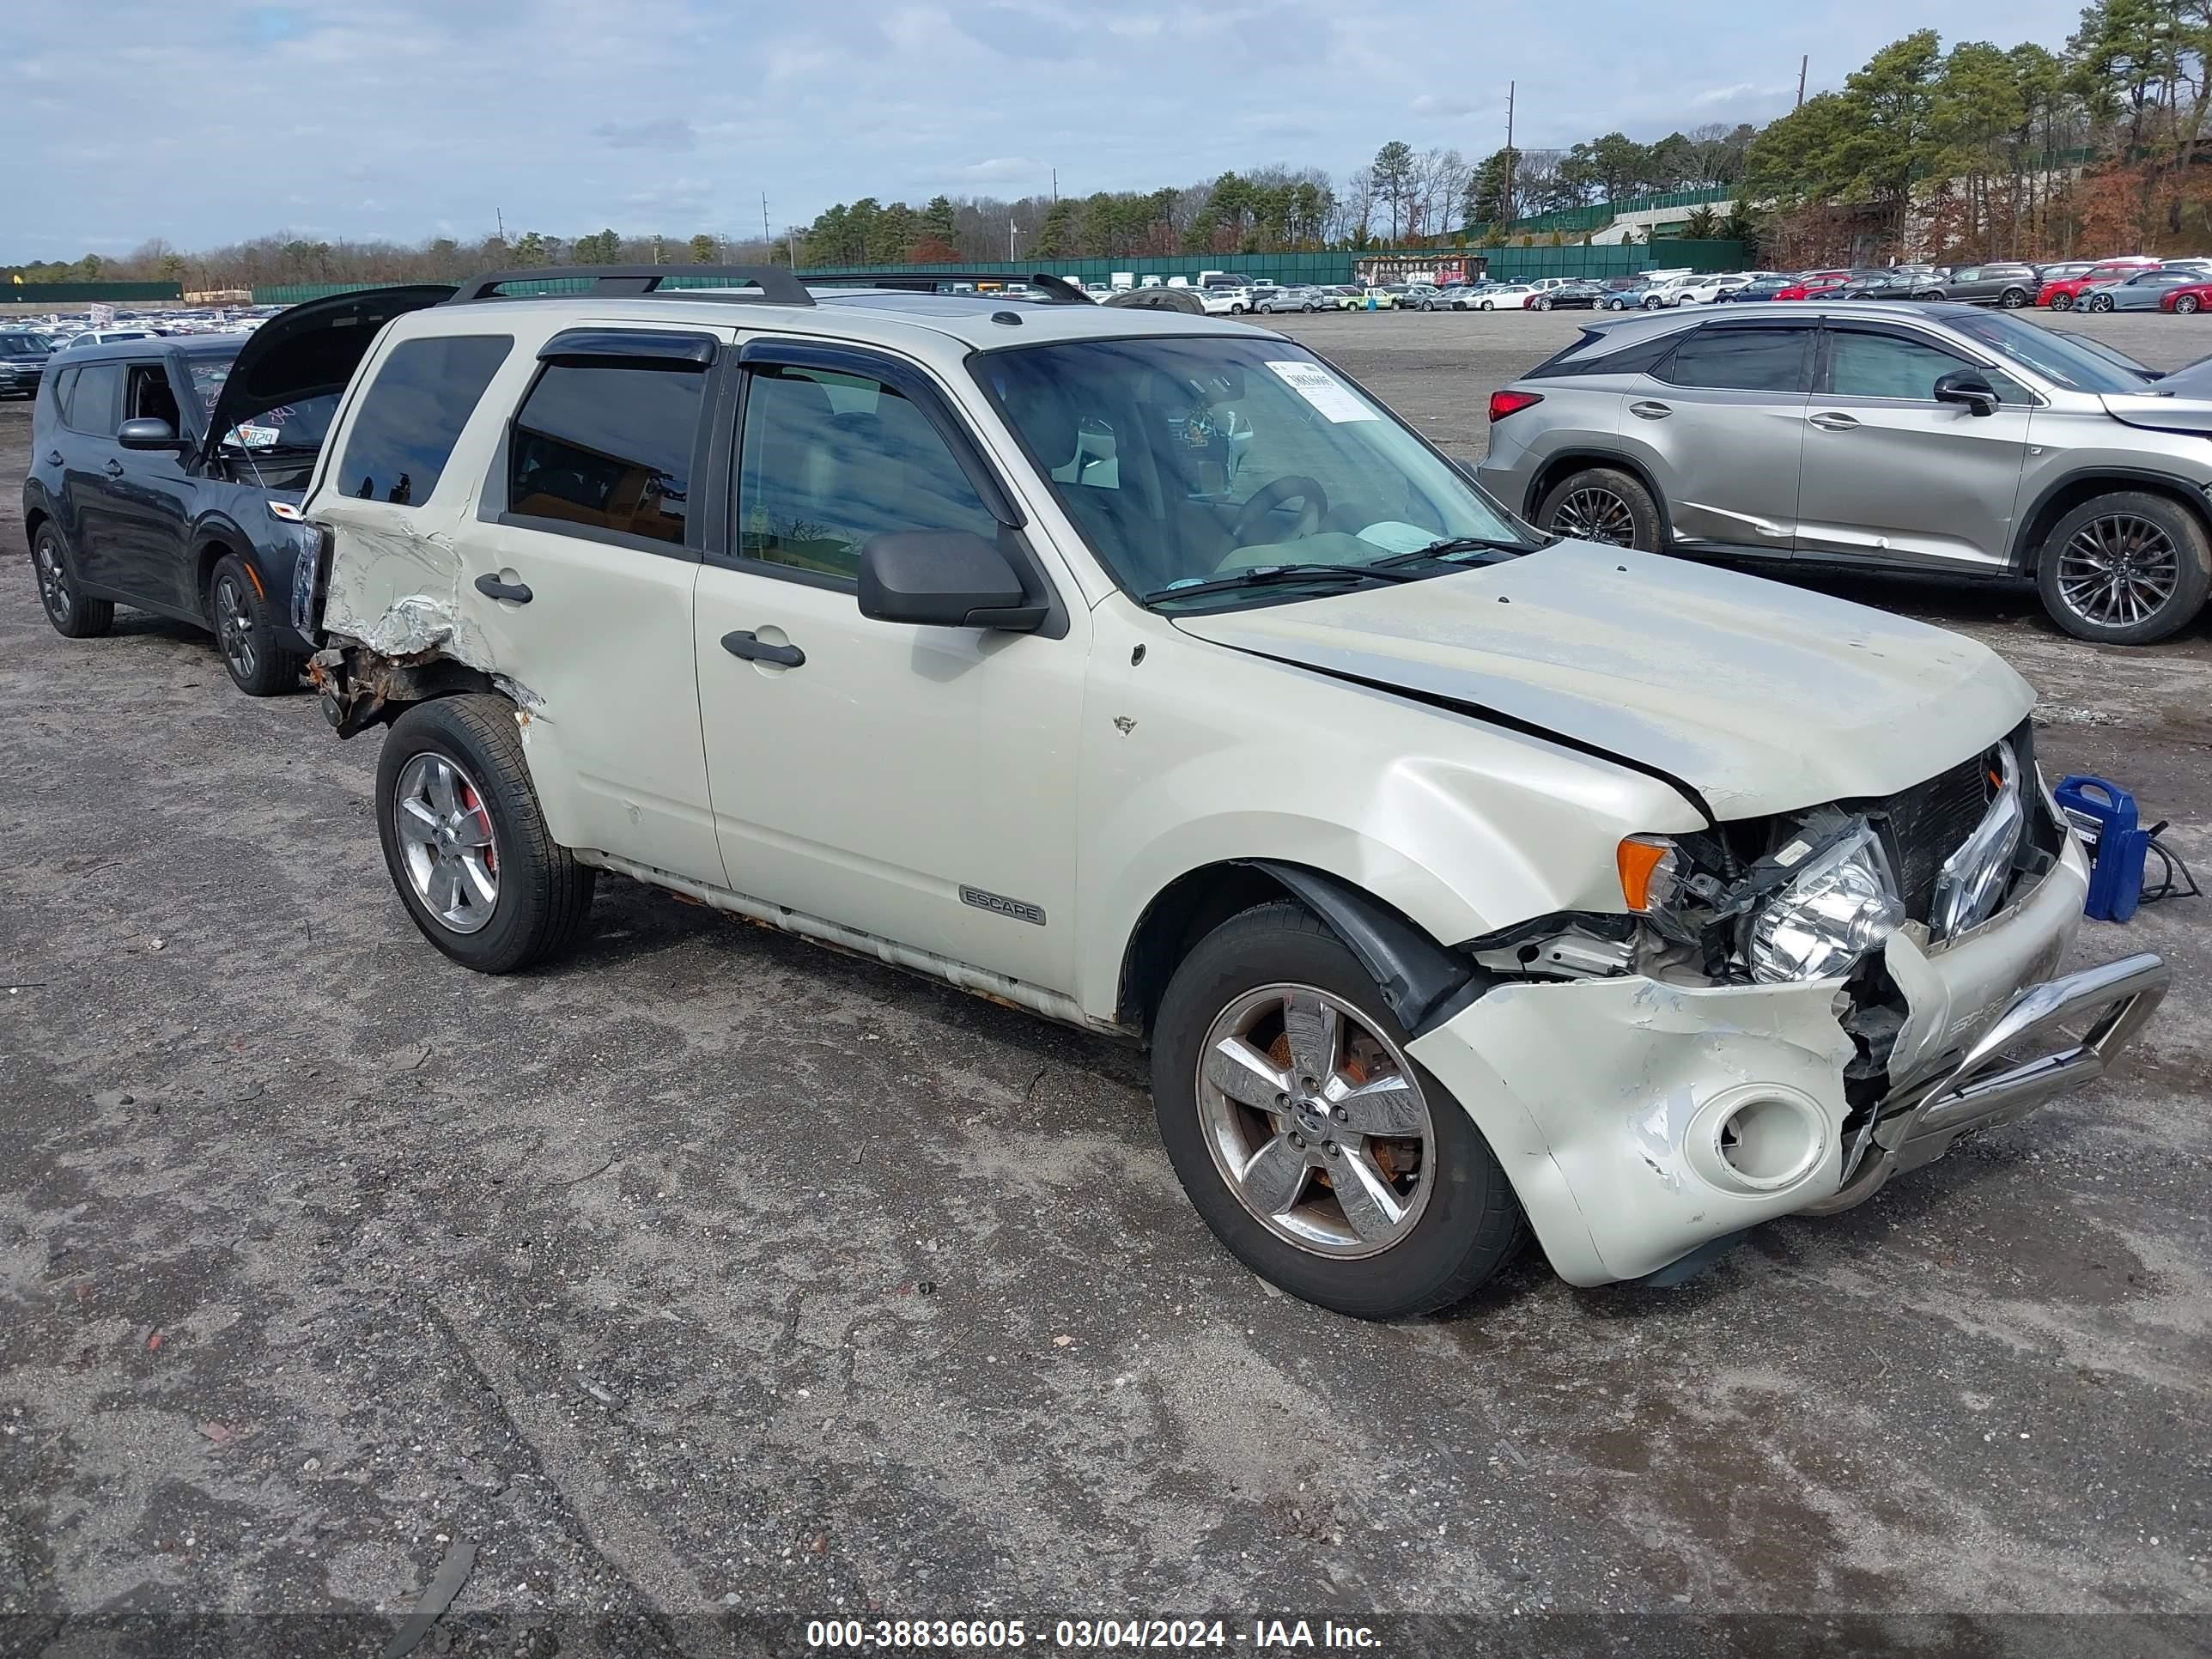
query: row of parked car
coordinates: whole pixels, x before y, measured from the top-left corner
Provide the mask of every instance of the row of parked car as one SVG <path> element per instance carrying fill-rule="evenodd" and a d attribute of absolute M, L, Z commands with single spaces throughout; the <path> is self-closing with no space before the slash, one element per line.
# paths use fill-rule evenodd
<path fill-rule="evenodd" d="M 373 291 L 301 307 L 246 340 L 152 338 L 86 348 L 40 387 L 23 503 L 42 607 L 65 638 L 97 636 L 123 604 L 210 626 L 243 690 L 286 690 L 307 665 L 340 737 L 380 728 L 374 824 L 398 898 L 429 944 L 477 972 L 515 972 L 584 944 L 596 880 L 617 873 L 1070 1024 L 1146 1042 L 1166 1158 L 1222 1244 L 1273 1285 L 1348 1315 L 1396 1317 L 1463 1298 L 1534 1237 L 1574 1284 L 1650 1276 L 1780 1215 L 1844 1210 L 1952 1146 L 2095 1077 L 2151 1014 L 2170 976 L 2153 955 L 2056 975 L 2081 915 L 2087 869 L 2034 763 L 2031 688 L 1983 645 L 1814 592 L 1611 544 L 1604 514 L 1557 537 L 1528 523 L 1513 458 L 1550 408 L 1617 406 L 1613 424 L 1720 431 L 1754 382 L 1787 414 L 1833 362 L 1816 308 L 1626 318 L 1520 384 L 1480 484 L 1358 384 L 1275 332 L 1174 309 L 1099 305 L 1064 283 L 1019 296 L 807 287 L 782 268 L 708 268 L 729 287 L 671 292 L 663 269 L 606 267 Z M 2019 359 L 1964 338 L 1942 408 L 1992 433 L 2057 408 L 2079 361 Z M 1902 397 L 1917 372 L 1877 337 L 1862 368 Z M 1754 434 L 1739 468 L 1796 478 L 1798 465 Z M 551 273 L 592 291 L 519 298 L 507 290 Z M 805 1133 L 860 1133 L 799 1102 Z M 1942 482 L 1933 463 L 1912 474 L 1924 509 Z"/>

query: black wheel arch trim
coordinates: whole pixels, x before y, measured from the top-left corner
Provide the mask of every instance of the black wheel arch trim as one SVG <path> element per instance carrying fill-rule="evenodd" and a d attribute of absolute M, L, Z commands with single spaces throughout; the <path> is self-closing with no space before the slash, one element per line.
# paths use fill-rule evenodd
<path fill-rule="evenodd" d="M 1270 877 L 1329 927 L 1374 979 L 1387 1006 L 1410 1034 L 1419 1036 L 1442 1009 L 1458 1002 L 1458 995 L 1479 973 L 1473 963 L 1439 943 L 1393 908 L 1340 878 L 1308 866 L 1272 860 L 1251 860 L 1249 865 Z"/>
<path fill-rule="evenodd" d="M 2022 575 L 2035 573 L 2041 546 L 2030 539 L 2054 499 L 2087 485 L 2107 486 L 2115 489 L 2147 489 L 2175 501 L 2193 516 L 2212 538 L 2212 500 L 2205 493 L 2211 486 L 2198 487 L 2170 473 L 2142 469 L 2099 465 L 2067 474 L 2044 488 L 2028 511 L 2019 516 L 2007 564 L 2008 570 Z"/>

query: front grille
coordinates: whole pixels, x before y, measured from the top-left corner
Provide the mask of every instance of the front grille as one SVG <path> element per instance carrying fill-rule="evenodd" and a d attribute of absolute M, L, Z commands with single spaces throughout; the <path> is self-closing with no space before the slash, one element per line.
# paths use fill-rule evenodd
<path fill-rule="evenodd" d="M 1869 804 L 1865 810 L 1883 838 L 1909 917 L 1925 923 L 1929 918 L 1936 884 L 1943 864 L 1982 820 L 1992 795 L 1990 760 L 1979 754 L 1895 795 Z"/>

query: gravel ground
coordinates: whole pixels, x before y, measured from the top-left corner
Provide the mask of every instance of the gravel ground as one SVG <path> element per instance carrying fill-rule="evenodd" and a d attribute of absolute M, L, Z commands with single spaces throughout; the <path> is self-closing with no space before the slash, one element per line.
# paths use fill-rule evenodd
<path fill-rule="evenodd" d="M 550 973 L 493 981 L 452 968 L 419 940 L 387 884 L 370 815 L 377 736 L 339 744 L 308 697 L 239 697 L 201 636 L 131 613 L 106 640 L 65 642 L 45 624 L 20 550 L 0 591 L 0 1651 L 101 1652 L 132 1613 L 351 1614 L 389 1625 L 469 1569 L 436 1644 L 566 1616 L 568 1651 L 704 1652 L 745 1622 L 826 1615 L 1746 1612 L 1860 1618 L 2021 1611 L 2191 1614 L 2155 1636 L 2178 1652 L 2212 1633 L 2212 1220 L 2206 1200 L 2212 951 L 2201 901 L 2085 929 L 2083 960 L 2157 948 L 2178 963 L 2178 988 L 2125 1073 L 1977 1142 L 1841 1218 L 1775 1224 L 1686 1287 L 1572 1291 L 1532 1255 L 1458 1313 L 1387 1328 L 1352 1324 L 1267 1292 L 1212 1243 L 1167 1170 L 1133 1053 L 610 879 L 586 951 Z M 1962 629 L 2002 651 L 2044 693 L 2045 765 L 2118 776 L 2212 874 L 2212 629 L 2148 651 L 2101 650 L 2058 636 L 2025 596 L 1856 580 L 1838 590 Z M 1479 454 L 1487 392 L 1569 337 L 1579 318 L 1377 315 L 1287 320 L 1456 450 Z M 2212 333 L 2185 319 L 2070 319 L 2163 364 L 2197 356 Z M 0 542 L 18 550 L 27 410 L 0 407 Z M 2049 1630 L 1972 1626 L 1979 1650 L 2052 1646 Z"/>

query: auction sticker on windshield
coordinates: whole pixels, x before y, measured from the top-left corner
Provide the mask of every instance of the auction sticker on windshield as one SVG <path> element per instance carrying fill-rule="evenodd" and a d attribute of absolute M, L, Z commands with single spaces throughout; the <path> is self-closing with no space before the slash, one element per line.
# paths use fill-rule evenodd
<path fill-rule="evenodd" d="M 1315 363 L 1295 361 L 1268 361 L 1266 366 L 1333 423 L 1378 419 L 1377 414 L 1325 369 Z"/>

